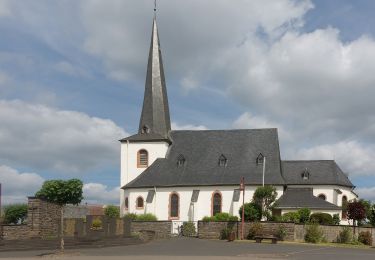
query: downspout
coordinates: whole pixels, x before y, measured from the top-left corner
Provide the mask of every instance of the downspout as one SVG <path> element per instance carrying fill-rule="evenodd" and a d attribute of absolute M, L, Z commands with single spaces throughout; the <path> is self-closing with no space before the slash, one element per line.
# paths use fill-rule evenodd
<path fill-rule="evenodd" d="M 155 191 L 154 198 L 154 215 L 157 216 L 156 211 L 157 196 L 157 190 L 155 185 L 154 187 L 154 193 Z"/>
<path fill-rule="evenodd" d="M 128 182 L 129 166 L 129 155 L 128 157 L 129 153 L 129 140 L 127 140 L 127 145 L 126 160 L 126 164 L 127 162 L 126 169 L 126 185 Z"/>

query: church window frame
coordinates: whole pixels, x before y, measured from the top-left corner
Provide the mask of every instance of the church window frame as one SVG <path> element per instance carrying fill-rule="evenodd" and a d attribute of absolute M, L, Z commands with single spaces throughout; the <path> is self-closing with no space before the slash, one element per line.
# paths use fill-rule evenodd
<path fill-rule="evenodd" d="M 219 167 L 226 167 L 227 165 L 227 161 L 228 161 L 226 157 L 222 154 L 221 154 L 219 158 L 218 163 Z"/>
<path fill-rule="evenodd" d="M 327 200 L 327 196 L 323 193 L 321 193 L 317 196 L 320 200 L 321 199 L 325 201 Z"/>
<path fill-rule="evenodd" d="M 125 210 L 128 210 L 129 208 L 129 198 L 127 197 L 126 196 L 124 202 Z"/>
<path fill-rule="evenodd" d="M 264 162 L 264 155 L 261 153 L 260 152 L 256 159 L 256 164 L 258 165 L 262 165 Z"/>
<path fill-rule="evenodd" d="M 220 191 L 215 191 L 212 193 L 211 202 L 211 216 L 215 217 L 214 216 L 219 213 L 222 213 L 222 209 L 223 197 Z M 218 198 L 220 198 L 219 203 L 215 200 Z"/>
<path fill-rule="evenodd" d="M 169 208 L 168 217 L 169 215 L 169 220 L 179 220 L 180 216 L 180 197 L 178 193 L 176 192 L 172 192 L 169 196 L 169 205 L 168 210 Z M 177 200 L 172 200 L 175 199 Z M 178 204 L 175 204 L 176 203 Z"/>
<path fill-rule="evenodd" d="M 149 164 L 149 154 L 147 150 L 145 149 L 140 149 L 137 153 L 137 168 L 147 168 Z"/>
<path fill-rule="evenodd" d="M 142 196 L 138 196 L 136 200 L 136 209 L 144 209 L 144 200 Z"/>

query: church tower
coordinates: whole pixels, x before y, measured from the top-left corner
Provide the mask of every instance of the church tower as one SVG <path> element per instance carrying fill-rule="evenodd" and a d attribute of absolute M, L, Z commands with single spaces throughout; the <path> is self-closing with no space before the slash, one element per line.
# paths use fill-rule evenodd
<path fill-rule="evenodd" d="M 121 187 L 129 183 L 137 177 L 158 158 L 165 158 L 168 148 L 170 144 L 169 135 L 171 128 L 168 101 L 160 44 L 156 20 L 156 15 L 153 20 L 152 33 L 148 61 L 144 95 L 143 106 L 139 124 L 138 133 L 129 137 L 125 138 L 121 140 Z M 129 200 L 128 195 L 121 190 L 120 202 L 122 215 L 127 213 L 128 203 L 125 199 Z M 147 209 L 140 209 L 139 213 L 143 213 Z M 138 199 L 146 200 L 147 199 L 143 197 Z"/>

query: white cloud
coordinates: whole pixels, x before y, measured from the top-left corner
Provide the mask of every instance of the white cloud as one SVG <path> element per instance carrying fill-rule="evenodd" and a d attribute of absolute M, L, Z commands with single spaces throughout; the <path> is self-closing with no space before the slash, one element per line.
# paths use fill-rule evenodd
<path fill-rule="evenodd" d="M 10 9 L 8 0 L 0 0 L 0 17 L 5 16 L 10 16 L 12 13 Z"/>
<path fill-rule="evenodd" d="M 44 180 L 41 176 L 35 173 L 21 173 L 14 169 L 10 167 L 4 165 L 0 165 L 0 182 L 2 186 L 2 201 L 4 204 L 19 203 L 23 203 L 27 201 L 27 196 L 33 196 L 37 190 L 39 190 Z"/>
<path fill-rule="evenodd" d="M 114 165 L 118 164 L 119 146 L 118 140 L 128 134 L 111 120 L 92 117 L 86 114 L 73 111 L 60 110 L 42 105 L 31 104 L 20 101 L 10 101 L 0 100 L 0 157 L 2 162 L 10 165 L 25 166 L 43 170 L 53 170 L 69 174 L 81 173 L 87 170 L 107 165 Z"/>
<path fill-rule="evenodd" d="M 120 192 L 120 187 L 116 187 L 112 189 L 110 189 L 105 185 L 97 183 L 88 183 L 83 185 L 83 192 L 84 200 L 88 202 L 88 203 L 101 204 L 119 204 Z"/>
<path fill-rule="evenodd" d="M 74 65 L 66 61 L 61 61 L 55 64 L 55 69 L 58 71 L 70 76 L 77 77 L 82 77 L 86 78 L 91 76 L 90 75 L 88 71 L 84 69 L 77 65 Z"/>
<path fill-rule="evenodd" d="M 208 128 L 206 126 L 202 125 L 191 125 L 193 124 L 179 125 L 178 123 L 174 122 L 172 122 L 171 125 L 172 130 L 208 130 Z"/>
<path fill-rule="evenodd" d="M 375 202 L 375 187 L 370 187 L 368 188 L 356 188 L 355 192 L 356 191 L 358 193 L 359 197 L 367 200 L 372 200 L 370 201 Z"/>
<path fill-rule="evenodd" d="M 349 173 L 350 176 L 360 176 L 362 175 L 375 176 L 374 170 L 375 168 L 375 151 L 374 147 L 366 147 L 362 144 L 356 141 L 343 141 L 338 143 L 321 145 L 310 148 L 300 149 L 294 156 L 296 157 L 293 159 L 335 159 L 339 164 L 345 172 Z"/>

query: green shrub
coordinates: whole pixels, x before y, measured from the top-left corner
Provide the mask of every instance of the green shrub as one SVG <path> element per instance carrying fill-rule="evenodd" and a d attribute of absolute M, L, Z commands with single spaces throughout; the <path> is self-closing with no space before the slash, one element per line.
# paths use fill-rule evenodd
<path fill-rule="evenodd" d="M 286 222 L 290 222 L 299 223 L 300 217 L 299 213 L 297 212 L 289 212 L 282 215 L 282 220 Z"/>
<path fill-rule="evenodd" d="M 97 230 L 102 228 L 102 222 L 100 218 L 95 218 L 92 222 L 92 229 L 93 229 Z"/>
<path fill-rule="evenodd" d="M 120 210 L 118 206 L 112 205 L 108 205 L 105 209 L 104 213 L 105 213 L 106 216 L 114 218 L 118 218 L 120 215 Z"/>
<path fill-rule="evenodd" d="M 366 245 L 372 245 L 372 234 L 368 231 L 363 231 L 359 233 L 358 237 L 358 241 Z"/>
<path fill-rule="evenodd" d="M 214 217 L 216 222 L 217 221 L 228 221 L 230 216 L 230 214 L 229 213 L 221 212 L 223 213 L 217 213 Z"/>
<path fill-rule="evenodd" d="M 145 213 L 147 214 L 143 214 L 137 215 L 137 216 L 136 220 L 139 221 L 157 221 L 157 217 L 154 215 L 150 213 Z"/>
<path fill-rule="evenodd" d="M 263 227 L 261 223 L 257 222 L 250 224 L 249 232 L 247 238 L 248 239 L 254 239 L 255 236 L 261 236 L 263 232 Z"/>
<path fill-rule="evenodd" d="M 196 230 L 195 226 L 193 222 L 184 222 L 182 226 L 182 232 L 183 236 L 189 236 L 187 237 L 194 236 L 196 235 Z"/>
<path fill-rule="evenodd" d="M 125 215 L 124 214 L 124 218 L 128 218 L 132 220 L 132 221 L 137 220 L 137 215 L 133 213 L 129 213 Z"/>
<path fill-rule="evenodd" d="M 208 216 L 204 216 L 202 219 L 203 222 L 208 222 L 215 221 L 215 218 L 213 217 Z"/>
<path fill-rule="evenodd" d="M 351 242 L 353 238 L 352 236 L 352 232 L 350 228 L 348 227 L 344 227 L 339 233 L 338 237 L 337 238 L 337 242 L 340 243 L 349 243 Z"/>
<path fill-rule="evenodd" d="M 27 204 L 11 204 L 13 205 L 8 205 L 4 207 L 4 216 L 3 220 L 5 224 L 20 224 L 24 223 L 24 222 L 27 217 L 27 211 L 28 209 Z"/>
<path fill-rule="evenodd" d="M 250 203 L 245 203 L 244 206 L 244 215 L 245 221 L 260 221 L 262 217 L 262 212 L 261 207 L 257 204 L 252 202 Z M 239 210 L 239 214 L 242 218 L 242 205 Z"/>
<path fill-rule="evenodd" d="M 329 225 L 333 224 L 333 219 L 331 215 L 327 213 L 318 212 L 316 213 L 311 214 L 310 218 L 310 222 L 315 223 L 322 225 Z"/>
<path fill-rule="evenodd" d="M 339 214 L 334 214 L 332 220 L 334 222 L 331 222 L 335 225 L 339 225 L 341 221 L 340 216 Z"/>
<path fill-rule="evenodd" d="M 301 208 L 303 209 L 299 209 L 297 212 L 299 216 L 299 222 L 305 224 L 308 222 L 309 222 L 311 211 L 310 209 L 306 208 Z"/>
<path fill-rule="evenodd" d="M 232 228 L 227 227 L 225 228 L 222 230 L 221 229 L 220 235 L 220 239 L 223 240 L 227 240 L 229 238 L 230 234 L 233 230 Z"/>
<path fill-rule="evenodd" d="M 228 222 L 229 221 L 231 221 L 235 222 L 239 221 L 239 218 L 236 216 L 231 216 L 233 215 L 229 216 Z"/>
<path fill-rule="evenodd" d="M 276 235 L 276 237 L 283 241 L 285 238 L 287 234 L 286 229 L 287 228 L 283 225 L 279 225 L 277 231 L 275 235 Z"/>
<path fill-rule="evenodd" d="M 323 233 L 318 224 L 314 223 L 315 224 L 308 225 L 306 228 L 305 241 L 311 243 L 317 243 L 321 241 L 322 241 L 323 237 Z"/>
<path fill-rule="evenodd" d="M 276 215 L 272 215 L 270 219 L 270 221 L 278 222 L 282 222 L 283 221 L 282 216 Z"/>

